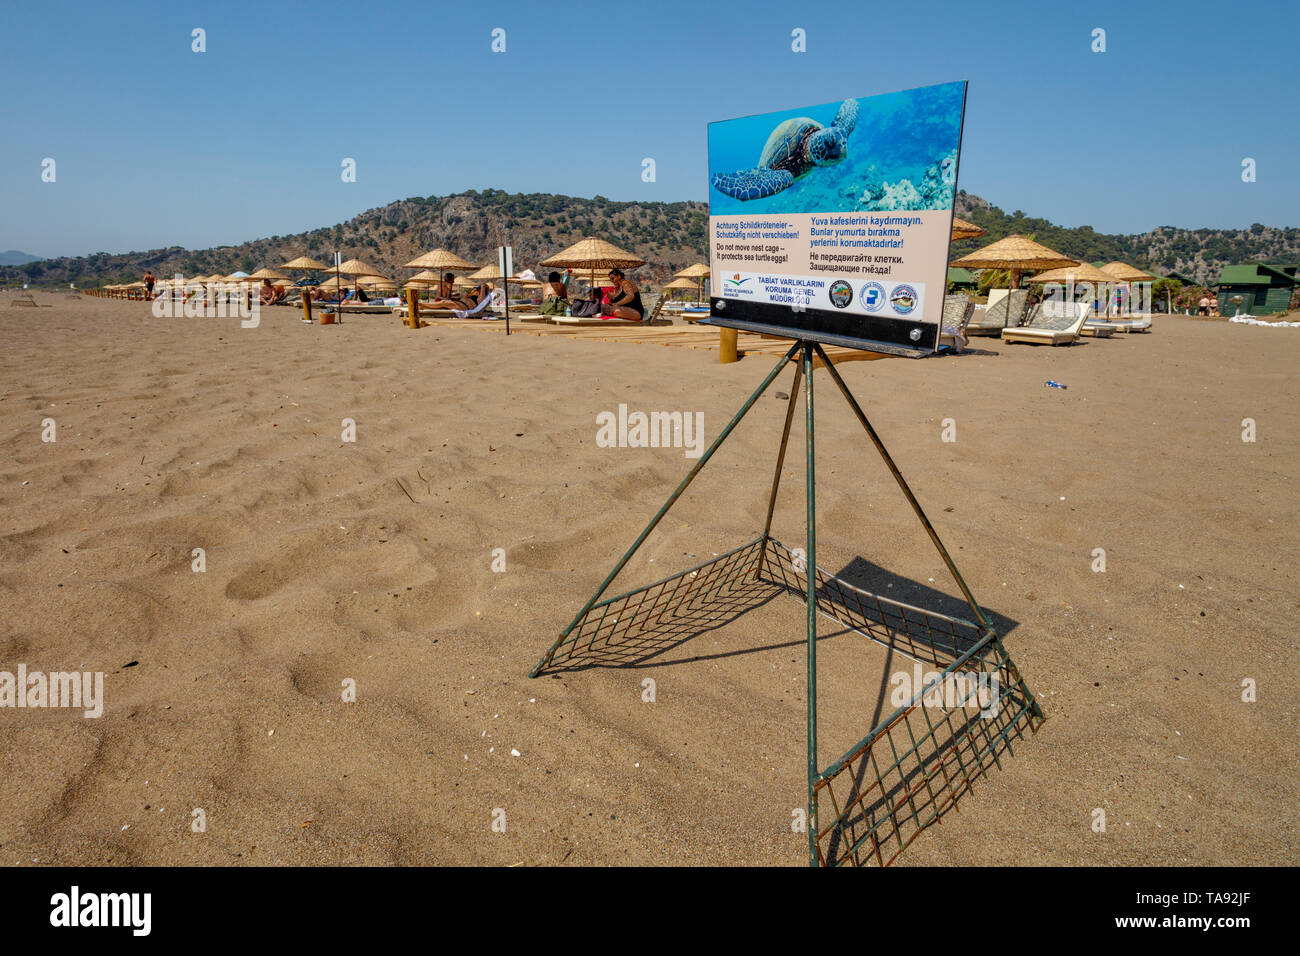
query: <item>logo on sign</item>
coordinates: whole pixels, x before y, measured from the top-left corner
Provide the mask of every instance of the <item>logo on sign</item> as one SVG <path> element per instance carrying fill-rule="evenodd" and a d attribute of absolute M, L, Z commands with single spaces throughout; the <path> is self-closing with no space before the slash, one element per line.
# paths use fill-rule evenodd
<path fill-rule="evenodd" d="M 733 287 L 738 287 L 749 281 L 753 277 L 746 277 L 743 280 L 738 272 L 726 280 L 726 283 Z"/>
<path fill-rule="evenodd" d="M 886 300 L 885 289 L 879 282 L 869 281 L 860 289 L 859 300 L 861 305 L 867 312 L 878 312 L 884 305 Z"/>
<path fill-rule="evenodd" d="M 851 285 L 847 282 L 843 280 L 836 280 L 830 287 L 828 292 L 831 303 L 838 308 L 842 309 L 847 307 L 851 302 L 853 298 L 853 291 Z"/>
<path fill-rule="evenodd" d="M 914 288 L 906 284 L 898 284 L 894 288 L 889 298 L 892 309 L 898 315 L 908 315 L 916 308 L 917 294 Z"/>

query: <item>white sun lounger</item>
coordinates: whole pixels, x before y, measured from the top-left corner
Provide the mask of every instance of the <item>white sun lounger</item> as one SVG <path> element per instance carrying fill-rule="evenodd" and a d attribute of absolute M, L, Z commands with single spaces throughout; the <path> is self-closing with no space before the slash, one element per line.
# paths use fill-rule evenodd
<path fill-rule="evenodd" d="M 1111 332 L 1136 333 L 1150 332 L 1152 324 L 1150 316 L 1141 316 L 1136 318 L 1124 320 L 1119 319 L 1115 320 L 1091 319 L 1085 323 L 1084 330 L 1085 334 L 1090 329 L 1105 329 Z"/>
<path fill-rule="evenodd" d="M 1015 328 L 1002 329 L 1001 339 L 1009 343 L 1044 344 L 1053 346 L 1070 344 L 1077 340 L 1082 326 L 1091 313 L 1093 307 L 1087 303 L 1072 303 L 1070 308 L 1049 310 L 1039 309 L 1031 325 Z"/>

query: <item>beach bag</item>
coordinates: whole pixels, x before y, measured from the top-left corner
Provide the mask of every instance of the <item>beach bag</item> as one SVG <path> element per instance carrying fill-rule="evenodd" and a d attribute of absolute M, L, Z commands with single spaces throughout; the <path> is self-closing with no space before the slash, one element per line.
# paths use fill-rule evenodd
<path fill-rule="evenodd" d="M 547 296 L 542 303 L 540 311 L 542 315 L 564 315 L 567 305 L 566 301 L 556 296 Z"/>
<path fill-rule="evenodd" d="M 600 303 L 593 300 L 575 300 L 571 307 L 571 315 L 581 317 L 591 317 L 600 315 Z"/>

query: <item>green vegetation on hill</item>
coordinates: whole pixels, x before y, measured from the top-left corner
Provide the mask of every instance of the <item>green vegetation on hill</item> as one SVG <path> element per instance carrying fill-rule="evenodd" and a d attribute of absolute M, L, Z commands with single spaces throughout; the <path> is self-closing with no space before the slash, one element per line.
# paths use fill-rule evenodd
<path fill-rule="evenodd" d="M 965 191 L 958 193 L 956 214 L 989 230 L 986 236 L 953 243 L 952 258 L 957 258 L 1011 234 L 1026 235 L 1048 247 L 1076 259 L 1089 262 L 1122 261 L 1160 275 L 1176 272 L 1201 283 L 1216 284 L 1223 266 L 1249 262 L 1284 264 L 1300 263 L 1300 228 L 1267 227 L 1258 223 L 1241 230 L 1189 229 L 1164 226 L 1139 235 L 1111 235 L 1098 233 L 1090 226 L 1068 228 L 1016 211 L 1010 214 Z"/>
<path fill-rule="evenodd" d="M 707 259 L 707 205 L 701 202 L 616 202 L 601 196 L 582 198 L 542 193 L 510 194 L 498 189 L 402 200 L 363 213 L 346 222 L 290 236 L 274 236 L 237 245 L 192 251 L 177 246 L 143 252 L 59 258 L 0 268 L 0 286 L 26 282 L 39 287 L 89 286 L 134 281 L 150 268 L 157 276 L 223 274 L 277 266 L 301 254 L 327 261 L 335 250 L 367 262 L 393 279 L 411 274 L 402 264 L 433 248 L 447 248 L 478 266 L 494 262 L 497 245 L 512 244 L 519 268 L 531 267 L 588 234 L 598 236 L 628 250 L 650 263 L 637 277 L 658 283 L 690 264 Z M 1215 282 L 1223 265 L 1246 262 L 1289 263 L 1300 261 L 1300 229 L 1267 227 L 1258 223 L 1241 230 L 1182 229 L 1165 226 L 1141 235 L 1105 235 L 1089 227 L 1065 228 L 1018 211 L 1008 214 L 976 196 L 960 192 L 956 214 L 988 229 L 988 236 L 953 244 L 953 259 L 1012 233 L 1026 234 L 1054 249 L 1089 262 L 1119 260 L 1162 274 L 1175 271 L 1200 282 Z"/>

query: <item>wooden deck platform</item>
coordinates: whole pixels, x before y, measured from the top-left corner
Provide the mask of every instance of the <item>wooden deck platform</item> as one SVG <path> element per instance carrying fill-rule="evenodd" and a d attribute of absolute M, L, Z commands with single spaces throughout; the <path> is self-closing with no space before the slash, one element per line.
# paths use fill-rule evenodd
<path fill-rule="evenodd" d="M 548 322 L 533 321 L 518 321 L 512 316 L 511 333 L 536 336 L 552 336 L 567 340 L 675 347 L 711 351 L 719 350 L 719 329 L 688 325 L 618 326 L 603 327 L 557 325 Z M 789 349 L 793 339 L 739 332 L 738 351 L 741 358 L 751 355 L 779 358 Z M 474 329 L 504 333 L 506 323 L 502 320 L 491 321 L 426 317 L 421 315 L 421 327 Z M 833 364 L 854 361 L 867 361 L 894 356 L 828 345 L 823 347 Z"/>

